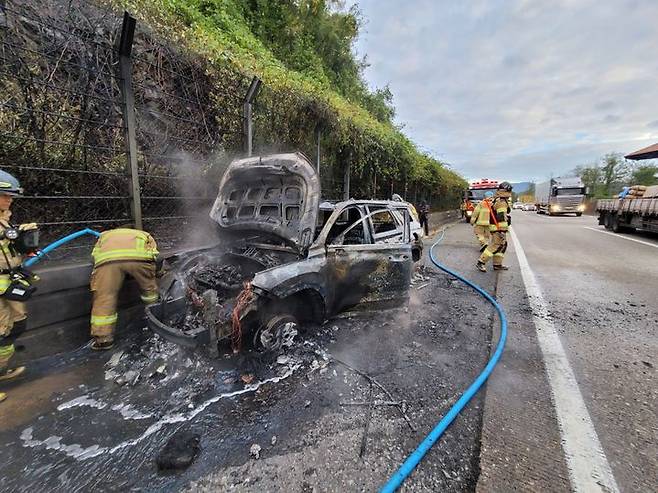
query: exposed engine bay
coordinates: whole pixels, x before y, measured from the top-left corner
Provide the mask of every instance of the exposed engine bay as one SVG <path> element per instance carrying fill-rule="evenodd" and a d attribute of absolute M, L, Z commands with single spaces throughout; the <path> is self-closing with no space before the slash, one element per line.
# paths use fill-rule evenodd
<path fill-rule="evenodd" d="M 421 257 L 422 241 L 412 238 L 409 204 L 397 201 L 351 200 L 323 208 L 319 202 L 320 184 L 313 166 L 301 153 L 294 153 L 250 158 L 233 161 L 220 182 L 218 197 L 209 215 L 217 224 L 222 242 L 213 247 L 179 254 L 171 263 L 170 271 L 161 281 L 161 302 L 147 307 L 146 312 L 150 327 L 168 340 L 189 347 L 205 346 L 213 353 L 228 347 L 237 352 L 244 344 L 267 350 L 277 350 L 291 343 L 300 324 L 307 321 L 321 322 L 338 313 L 356 307 L 375 309 L 403 304 L 407 301 L 413 263 Z"/>

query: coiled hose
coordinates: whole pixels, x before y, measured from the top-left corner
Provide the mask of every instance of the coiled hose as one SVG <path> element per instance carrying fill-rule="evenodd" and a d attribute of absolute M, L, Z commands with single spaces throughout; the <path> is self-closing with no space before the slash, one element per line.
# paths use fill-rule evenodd
<path fill-rule="evenodd" d="M 429 253 L 430 259 L 436 267 L 461 281 L 472 288 L 494 306 L 499 316 L 501 325 L 499 340 L 495 352 L 483 370 L 457 401 L 398 469 L 381 489 L 380 493 L 391 493 L 398 489 L 404 481 L 408 477 L 430 449 L 478 391 L 492 372 L 499 360 L 503 351 L 507 335 L 507 319 L 504 311 L 494 298 L 482 288 L 438 262 L 434 256 L 433 250 L 443 239 L 445 235 L 445 228 L 441 236 L 431 247 Z"/>
<path fill-rule="evenodd" d="M 41 260 L 46 255 L 50 252 L 69 242 L 82 236 L 88 234 L 98 237 L 100 237 L 100 233 L 89 228 L 85 228 L 85 229 L 75 232 L 59 239 L 51 243 L 45 247 L 35 256 L 30 258 L 23 263 L 24 268 L 30 267 Z"/>

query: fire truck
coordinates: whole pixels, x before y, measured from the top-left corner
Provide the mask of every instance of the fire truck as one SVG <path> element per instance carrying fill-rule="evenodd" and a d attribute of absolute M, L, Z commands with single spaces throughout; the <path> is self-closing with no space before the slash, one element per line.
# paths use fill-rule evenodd
<path fill-rule="evenodd" d="M 463 203 L 461 208 L 462 216 L 466 222 L 469 222 L 475 207 L 479 202 L 483 200 L 487 191 L 496 192 L 500 181 L 483 178 L 478 181 L 472 182 L 466 191 L 465 189 Z"/>

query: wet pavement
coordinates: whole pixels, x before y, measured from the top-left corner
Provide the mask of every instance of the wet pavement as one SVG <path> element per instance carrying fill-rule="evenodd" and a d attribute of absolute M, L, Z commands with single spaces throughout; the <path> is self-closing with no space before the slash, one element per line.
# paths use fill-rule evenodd
<path fill-rule="evenodd" d="M 377 491 L 483 368 L 499 330 L 490 307 L 468 288 L 429 267 L 416 275 L 408 307 L 371 313 L 347 314 L 299 334 L 295 346 L 280 354 L 243 353 L 215 359 L 162 342 L 139 325 L 110 353 L 93 353 L 87 348 L 34 362 L 23 380 L 2 387 L 10 396 L 0 407 L 0 442 L 3 491 L 182 491 Z M 594 218 L 552 218 L 515 212 L 513 227 L 545 296 L 549 316 L 557 331 L 620 491 L 653 491 L 658 467 L 656 444 L 656 372 L 657 336 L 655 235 L 635 235 L 643 244 L 597 232 Z M 403 486 L 404 491 L 570 491 L 573 487 L 551 389 L 533 320 L 536 314 L 531 306 L 512 244 L 506 256 L 510 271 L 479 273 L 472 266 L 478 250 L 470 227 L 460 222 L 449 228 L 436 256 L 497 296 L 505 308 L 510 322 L 508 345 L 485 390 L 474 398 Z M 186 470 L 160 471 L 155 460 L 169 441 L 175 434 L 199 439 L 198 455 Z M 182 455 L 197 452 L 192 438 Z"/>
<path fill-rule="evenodd" d="M 110 353 L 92 353 L 88 348 L 34 362 L 27 377 L 7 388 L 10 398 L 0 408 L 0 439 L 3 457 L 2 484 L 6 491 L 39 491 L 65 488 L 71 491 L 167 491 L 184 489 L 258 491 L 375 491 L 415 447 L 481 369 L 487 359 L 492 328 L 490 308 L 478 296 L 442 274 L 425 269 L 415 281 L 409 307 L 378 312 L 346 315 L 300 333 L 296 346 L 279 355 L 248 352 L 215 359 L 162 342 L 147 331 L 138 327 Z M 477 482 L 482 395 L 458 419 L 405 486 L 407 490 L 471 491 Z M 200 453 L 188 469 L 176 472 L 159 472 L 155 457 L 177 431 L 200 435 Z M 438 254 L 457 270 L 471 264 L 475 246 L 469 230 L 462 228 L 447 236 Z M 386 392 L 364 377 L 361 372 L 376 380 Z M 494 290 L 494 276 L 484 285 Z"/>

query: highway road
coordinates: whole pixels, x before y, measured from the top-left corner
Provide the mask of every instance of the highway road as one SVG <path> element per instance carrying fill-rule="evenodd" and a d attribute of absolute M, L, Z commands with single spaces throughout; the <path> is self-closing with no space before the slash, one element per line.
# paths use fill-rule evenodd
<path fill-rule="evenodd" d="M 500 274 L 498 295 L 510 316 L 510 339 L 507 350 L 489 385 L 484 421 L 479 491 L 503 491 L 511 484 L 522 490 L 561 491 L 655 491 L 658 474 L 658 383 L 656 376 L 658 345 L 658 243 L 656 236 L 639 234 L 616 235 L 597 225 L 594 217 L 550 217 L 529 212 L 514 211 L 507 261 L 511 270 Z"/>
<path fill-rule="evenodd" d="M 483 368 L 498 331 L 491 307 L 467 287 L 430 267 L 428 259 L 411 289 L 411 302 L 406 309 L 335 319 L 320 327 L 309 327 L 285 359 L 249 353 L 210 360 L 196 353 L 161 344 L 146 331 L 135 331 L 108 354 L 80 350 L 31 362 L 25 378 L 4 387 L 10 395 L 0 408 L 0 449 L 3 455 L 2 491 L 40 491 L 46 483 L 50 489 L 181 491 L 377 491 Z M 654 235 L 610 235 L 591 217 L 549 217 L 514 210 L 507 261 L 510 271 L 481 273 L 474 267 L 479 250 L 470 226 L 462 222 L 451 225 L 435 252 L 439 259 L 498 297 L 509 318 L 509 336 L 503 357 L 486 386 L 455 421 L 406 482 L 402 491 L 655 492 L 658 464 L 656 356 L 658 352 L 658 240 Z M 202 450 L 194 464 L 177 474 L 158 474 L 155 457 L 180 426 L 200 433 Z M 377 394 L 354 368 L 376 378 L 397 399 L 406 403 L 409 422 L 394 408 L 384 405 L 371 410 L 351 404 L 388 397 Z M 131 384 L 118 385 L 110 374 L 128 375 L 132 370 Z M 255 443 L 262 447 L 259 460 L 249 453 Z M 258 383 L 247 386 L 241 378 L 251 375 Z"/>

